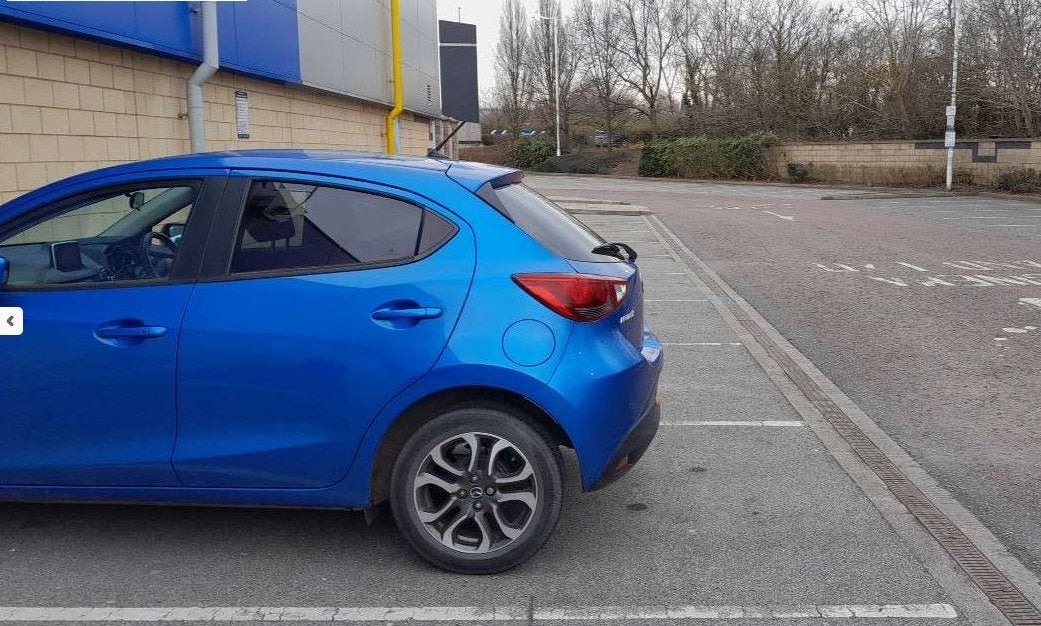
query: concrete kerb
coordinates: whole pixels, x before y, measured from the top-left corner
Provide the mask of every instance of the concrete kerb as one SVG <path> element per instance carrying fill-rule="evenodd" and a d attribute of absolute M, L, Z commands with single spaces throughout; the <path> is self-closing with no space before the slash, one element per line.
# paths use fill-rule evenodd
<path fill-rule="evenodd" d="M 1041 204 L 1041 194 L 1015 194 L 978 190 L 959 190 L 948 192 L 941 190 L 918 190 L 903 188 L 862 185 L 836 184 L 795 183 L 782 181 L 758 181 L 703 179 L 669 178 L 622 175 L 572 174 L 560 173 L 526 172 L 534 176 L 592 179 L 607 179 L 696 184 L 703 185 L 764 186 L 817 190 L 830 196 L 827 192 L 832 190 L 855 191 L 878 194 L 889 194 L 892 198 L 915 197 L 971 197 L 975 196 L 1009 200 L 1016 200 L 1030 203 Z M 855 197 L 844 198 L 821 197 L 824 199 L 860 199 Z"/>
<path fill-rule="evenodd" d="M 622 205 L 629 206 L 633 204 L 627 201 L 600 199 L 571 197 L 557 198 L 552 198 L 551 196 L 550 200 L 559 203 L 582 204 L 616 205 Z"/>
<path fill-rule="evenodd" d="M 650 215 L 652 212 L 646 207 L 639 205 L 620 205 L 608 203 L 573 203 L 567 200 L 560 200 L 556 201 L 560 206 L 573 215 L 604 215 L 627 216 L 637 216 Z"/>

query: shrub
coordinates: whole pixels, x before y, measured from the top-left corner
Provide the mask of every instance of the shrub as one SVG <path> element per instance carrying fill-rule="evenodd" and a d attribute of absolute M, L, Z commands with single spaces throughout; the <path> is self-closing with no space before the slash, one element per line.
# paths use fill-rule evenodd
<path fill-rule="evenodd" d="M 523 138 L 511 141 L 506 150 L 507 161 L 513 166 L 524 169 L 532 169 L 553 156 L 555 152 L 555 141 L 544 137 L 537 138 Z"/>
<path fill-rule="evenodd" d="M 756 133 L 747 136 L 734 139 L 720 140 L 725 166 L 724 172 L 726 178 L 751 179 L 759 179 L 768 177 L 766 149 L 777 142 L 777 137 L 769 133 Z"/>
<path fill-rule="evenodd" d="M 556 173 L 589 174 L 609 174 L 619 162 L 625 159 L 626 155 L 621 152 L 605 152 L 600 154 L 583 152 L 563 155 L 559 157 L 554 156 L 544 161 L 535 167 L 536 171 Z"/>
<path fill-rule="evenodd" d="M 725 178 L 727 169 L 726 159 L 722 147 L 722 142 L 718 140 L 711 140 L 701 137 L 683 138 L 674 140 L 672 148 L 672 156 L 676 176 L 683 178 Z"/>
<path fill-rule="evenodd" d="M 953 175 L 953 182 L 956 186 L 965 187 L 972 187 L 975 183 L 974 175 L 971 169 L 959 168 L 955 168 Z"/>
<path fill-rule="evenodd" d="M 809 165 L 802 163 L 796 162 L 787 164 L 787 170 L 789 178 L 792 182 L 799 183 L 810 182 L 810 169 Z"/>
<path fill-rule="evenodd" d="M 640 176 L 657 177 L 668 177 L 677 175 L 672 153 L 672 141 L 661 139 L 647 142 L 641 151 L 638 172 Z"/>
<path fill-rule="evenodd" d="M 1000 173 L 995 180 L 994 187 L 999 190 L 1011 193 L 1041 193 L 1041 172 L 1028 168 L 1019 168 Z"/>
<path fill-rule="evenodd" d="M 739 138 L 718 140 L 701 137 L 692 137 L 669 140 L 659 140 L 646 144 L 641 155 L 640 176 L 677 176 L 687 178 L 720 178 L 759 179 L 768 177 L 766 149 L 777 141 L 773 134 L 758 133 Z"/>

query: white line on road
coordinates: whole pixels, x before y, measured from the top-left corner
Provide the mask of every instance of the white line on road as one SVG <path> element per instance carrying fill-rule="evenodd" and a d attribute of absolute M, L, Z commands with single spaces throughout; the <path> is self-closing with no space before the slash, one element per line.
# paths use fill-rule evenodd
<path fill-rule="evenodd" d="M 778 218 L 789 221 L 793 221 L 795 220 L 794 216 L 787 216 L 778 214 L 767 210 L 763 210 L 762 212 L 767 214 L 772 215 Z"/>
<path fill-rule="evenodd" d="M 804 422 L 795 420 L 707 420 L 698 421 L 661 422 L 661 426 L 730 426 L 753 427 L 800 427 L 804 425 Z"/>
<path fill-rule="evenodd" d="M 941 220 L 949 220 L 972 219 L 1008 219 L 1014 216 L 962 216 L 958 217 L 948 217 L 938 218 Z M 1032 218 L 1036 217 L 1041 219 L 1041 216 L 1018 216 L 1021 218 Z"/>
<path fill-rule="evenodd" d="M 740 346 L 744 344 L 738 342 L 663 342 L 662 345 L 667 346 L 678 346 L 676 347 L 691 346 Z"/>
<path fill-rule="evenodd" d="M 388 623 L 417 622 L 496 622 L 531 621 L 601 621 L 701 619 L 712 620 L 735 619 L 829 619 L 836 618 L 903 619 L 956 618 L 958 614 L 951 604 L 930 604 L 754 606 L 685 605 L 548 607 L 531 610 L 524 606 L 478 607 L 152 607 L 126 608 L 78 607 L 0 607 L 0 622 L 296 622 L 365 622 Z"/>
<path fill-rule="evenodd" d="M 1019 303 L 1029 306 L 1041 308 L 1041 298 L 1020 298 Z"/>
<path fill-rule="evenodd" d="M 644 303 L 651 302 L 681 303 L 706 302 L 710 301 L 707 299 L 651 299 L 645 298 Z"/>

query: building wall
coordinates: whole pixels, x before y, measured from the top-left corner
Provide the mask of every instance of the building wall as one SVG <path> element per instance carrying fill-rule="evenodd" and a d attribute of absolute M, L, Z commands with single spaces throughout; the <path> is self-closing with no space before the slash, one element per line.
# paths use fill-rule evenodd
<path fill-rule="evenodd" d="M 790 162 L 810 165 L 811 176 L 823 181 L 879 185 L 936 184 L 945 180 L 946 152 L 941 141 L 878 141 L 880 142 L 786 143 L 772 148 L 770 152 L 771 171 L 781 178 L 788 178 L 787 166 Z M 958 180 L 975 184 L 990 184 L 1000 172 L 1018 168 L 1041 169 L 1041 139 L 1014 139 L 1010 140 L 960 140 L 955 150 L 955 167 Z"/>
<path fill-rule="evenodd" d="M 116 45 L 124 45 L 193 63 L 202 61 L 201 15 L 198 2 L 64 2 L 24 1 L 0 3 L 0 18 L 19 21 L 29 26 L 38 25 Z M 251 0 L 247 2 L 220 2 L 217 7 L 220 58 L 224 66 L 259 77 L 295 83 L 301 83 L 297 31 L 297 9 L 295 0 Z"/>
<path fill-rule="evenodd" d="M 392 57 L 389 3 L 385 0 L 298 0 L 297 12 L 300 72 L 303 84 L 388 104 L 393 102 Z M 441 100 L 438 57 L 438 25 L 435 0 L 401 0 L 401 31 L 405 106 L 411 110 L 434 115 L 441 113 Z"/>
<path fill-rule="evenodd" d="M 0 203 L 30 190 L 79 172 L 128 161 L 188 152 L 188 125 L 186 117 L 185 82 L 195 68 L 192 64 L 0 21 Z M 204 87 L 207 150 L 272 147 L 385 151 L 385 106 L 301 86 L 276 83 L 221 71 Z M 401 118 L 401 145 L 403 154 L 424 154 L 431 144 L 429 119 L 406 113 Z M 237 89 L 248 93 L 251 139 L 237 140 L 234 94 Z"/>
<path fill-rule="evenodd" d="M 250 0 L 246 2 L 220 2 L 217 8 L 219 49 L 222 65 L 241 73 L 261 78 L 311 86 L 384 104 L 393 104 L 390 13 L 387 0 Z M 28 1 L 10 2 L 1 0 L 0 19 L 14 20 L 29 26 L 41 26 L 121 46 L 127 46 L 195 64 L 202 60 L 201 16 L 197 2 L 79 2 Z M 435 117 L 441 113 L 438 49 L 438 24 L 435 0 L 400 0 L 405 108 Z"/>

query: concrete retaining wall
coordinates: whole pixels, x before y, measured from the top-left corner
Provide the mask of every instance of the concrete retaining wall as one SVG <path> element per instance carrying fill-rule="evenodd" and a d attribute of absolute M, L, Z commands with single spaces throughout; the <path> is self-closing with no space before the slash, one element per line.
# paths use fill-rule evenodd
<path fill-rule="evenodd" d="M 942 140 L 932 141 L 899 141 L 808 143 L 786 143 L 770 148 L 770 171 L 782 179 L 788 179 L 787 164 L 802 163 L 809 166 L 811 176 L 822 181 L 877 185 L 935 185 L 944 182 L 946 155 Z M 1027 167 L 1041 170 L 1041 138 L 1029 139 L 973 140 L 958 141 L 955 153 L 956 180 L 967 183 L 988 185 L 1002 171 Z"/>

